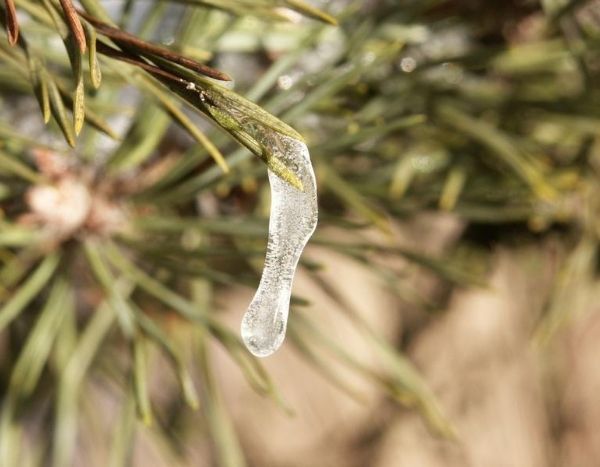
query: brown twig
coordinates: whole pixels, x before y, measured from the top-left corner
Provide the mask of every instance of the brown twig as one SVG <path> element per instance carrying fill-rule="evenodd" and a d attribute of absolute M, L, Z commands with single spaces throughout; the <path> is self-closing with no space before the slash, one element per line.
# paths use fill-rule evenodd
<path fill-rule="evenodd" d="M 85 35 L 83 28 L 76 10 L 74 6 L 70 0 L 60 0 L 60 3 L 66 18 L 69 28 L 80 51 L 83 53 L 85 52 L 87 47 Z"/>
<path fill-rule="evenodd" d="M 179 77 L 157 67 L 132 54 L 118 50 L 99 40 L 97 42 L 97 51 L 102 54 L 121 61 L 135 65 L 147 71 L 153 75 L 160 78 L 164 78 L 182 85 L 187 85 L 188 82 Z"/>
<path fill-rule="evenodd" d="M 209 77 L 224 81 L 230 81 L 231 79 L 228 75 L 220 71 L 183 56 L 164 47 L 160 46 L 144 41 L 133 35 L 122 30 L 110 26 L 83 12 L 79 11 L 80 15 L 94 26 L 98 32 L 114 41 L 117 45 L 130 46 L 134 47 L 138 50 L 140 54 L 146 56 L 151 60 L 153 56 L 158 56 Z"/>
<path fill-rule="evenodd" d="M 13 46 L 17 43 L 19 35 L 19 24 L 18 24 L 14 0 L 5 0 L 6 8 L 6 28 L 9 44 Z"/>

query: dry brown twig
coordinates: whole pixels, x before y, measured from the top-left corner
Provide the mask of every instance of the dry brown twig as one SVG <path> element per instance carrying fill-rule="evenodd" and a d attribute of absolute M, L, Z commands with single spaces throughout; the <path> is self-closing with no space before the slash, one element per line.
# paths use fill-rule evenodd
<path fill-rule="evenodd" d="M 65 16 L 66 20 L 71 33 L 81 53 L 85 52 L 87 48 L 86 39 L 84 31 L 76 9 L 70 0 L 59 0 Z"/>
<path fill-rule="evenodd" d="M 19 35 L 19 26 L 15 9 L 14 0 L 5 0 L 6 8 L 6 30 L 8 38 L 9 43 L 12 47 L 17 43 Z"/>

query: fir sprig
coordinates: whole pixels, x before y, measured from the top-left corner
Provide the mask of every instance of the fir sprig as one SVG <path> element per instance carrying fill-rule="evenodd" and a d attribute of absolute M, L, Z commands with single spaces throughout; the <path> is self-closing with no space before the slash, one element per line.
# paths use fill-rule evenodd
<path fill-rule="evenodd" d="M 199 407 L 221 465 L 242 465 L 244 461 L 210 365 L 208 340 L 216 340 L 237 364 L 251 386 L 288 411 L 276 383 L 221 320 L 210 293 L 233 284 L 256 286 L 256 257 L 263 250 L 267 224 L 262 212 L 266 167 L 252 162 L 254 153 L 293 185 L 294 180 L 247 130 L 247 123 L 307 141 L 318 175 L 323 228 L 313 241 L 363 265 L 402 301 L 421 311 L 426 322 L 445 304 L 406 285 L 406 269 L 389 261 L 397 258 L 456 287 L 484 286 L 486 265 L 469 229 L 490 228 L 500 236 L 505 226 L 533 239 L 558 226 L 569 255 L 555 292 L 533 334 L 538 345 L 549 341 L 569 318 L 571 292 L 596 276 L 598 117 L 597 66 L 599 29 L 585 12 L 586 2 L 573 1 L 560 8 L 515 13 L 511 24 L 521 24 L 532 13 L 544 27 L 501 30 L 479 16 L 502 5 L 487 1 L 478 11 L 447 1 L 349 2 L 339 13 L 340 27 L 330 15 L 299 1 L 218 0 L 183 2 L 172 47 L 161 46 L 160 24 L 165 28 L 167 1 L 150 5 L 139 29 L 132 26 L 127 6 L 114 20 L 96 0 L 81 1 L 86 12 L 77 12 L 68 1 L 6 0 L 1 11 L 8 38 L 0 41 L 0 79 L 2 120 L 0 127 L 0 329 L 12 339 L 12 351 L 2 356 L 2 415 L 0 419 L 0 464 L 9 466 L 49 450 L 55 466 L 68 465 L 74 455 L 76 434 L 86 426 L 87 385 L 93 380 L 117 392 L 122 404 L 111 457 L 124 464 L 136 412 L 162 436 L 167 451 L 178 451 L 177 441 L 160 430 L 181 430 L 174 420 Z M 362 398 L 337 370 L 340 365 L 364 378 L 397 403 L 417 409 L 437 434 L 455 435 L 432 392 L 407 357 L 404 341 L 387 342 L 361 318 L 361 313 L 319 274 L 320 259 L 315 253 L 300 264 L 324 293 L 338 304 L 383 365 L 372 369 L 340 342 L 327 336 L 303 308 L 312 297 L 295 297 L 290 334 L 298 353 L 334 384 L 357 399 Z M 422 244 L 400 244 L 389 235 L 405 220 L 424 212 L 449 211 L 464 228 L 452 248 L 439 257 Z M 152 395 L 148 371 L 159 352 L 167 359 L 178 387 L 174 415 L 168 419 Z M 219 59 L 234 50 L 269 62 L 259 75 L 225 68 Z M 36 450 L 29 451 L 21 439 L 34 410 L 41 425 L 53 424 L 53 436 L 36 439 Z M 13 107 L 37 100 L 46 129 L 26 127 Z M 234 91 L 216 82 L 230 76 L 241 82 Z M 297 14 L 320 20 L 295 23 Z M 202 112 L 215 125 L 209 126 L 197 114 Z M 344 242 L 330 233 L 344 231 Z M 190 346 L 199 358 L 186 357 Z M 560 28 L 568 20 L 578 28 Z M 248 14 L 259 22 L 241 21 Z"/>

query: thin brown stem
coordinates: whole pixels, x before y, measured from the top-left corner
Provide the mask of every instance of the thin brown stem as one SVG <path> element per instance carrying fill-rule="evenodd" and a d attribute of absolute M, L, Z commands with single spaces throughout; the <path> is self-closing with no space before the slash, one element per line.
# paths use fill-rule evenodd
<path fill-rule="evenodd" d="M 17 43 L 19 35 L 19 24 L 18 24 L 14 0 L 5 0 L 6 8 L 6 28 L 9 44 L 13 46 Z"/>
<path fill-rule="evenodd" d="M 79 11 L 79 14 L 93 25 L 99 33 L 109 38 L 119 45 L 135 47 L 140 54 L 147 57 L 152 61 L 152 56 L 157 56 L 212 78 L 224 81 L 230 81 L 231 79 L 227 74 L 188 58 L 161 46 L 147 42 L 131 34 L 117 28 L 110 26 L 83 12 Z"/>
<path fill-rule="evenodd" d="M 97 41 L 97 51 L 102 54 L 121 61 L 132 64 L 147 71 L 158 78 L 166 79 L 169 81 L 175 82 L 182 85 L 187 85 L 188 82 L 179 77 L 157 67 L 132 54 L 118 50 L 101 41 Z"/>
<path fill-rule="evenodd" d="M 87 47 L 85 35 L 81 22 L 77 13 L 77 11 L 71 1 L 72 0 L 60 0 L 60 3 L 66 18 L 68 26 L 75 41 L 81 53 L 85 52 Z"/>

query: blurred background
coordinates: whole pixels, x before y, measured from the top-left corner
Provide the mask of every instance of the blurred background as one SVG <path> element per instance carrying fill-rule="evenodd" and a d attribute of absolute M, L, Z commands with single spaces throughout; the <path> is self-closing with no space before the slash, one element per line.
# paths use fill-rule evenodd
<path fill-rule="evenodd" d="M 296 0 L 83 0 L 75 5 L 88 13 L 80 17 L 85 51 L 63 1 L 10 0 L 0 5 L 5 31 L 0 42 L 0 466 L 447 467 L 600 466 L 600 334 L 598 252 L 600 229 L 600 2 L 596 0 L 344 0 L 303 2 Z M 279 132 L 266 111 L 296 129 L 307 141 L 317 176 L 320 210 L 319 227 L 303 255 L 295 281 L 288 335 L 280 351 L 265 360 L 254 360 L 239 339 L 239 322 L 257 287 L 265 252 L 270 196 L 265 164 L 235 141 L 236 131 L 221 115 L 241 115 L 242 127 Z M 229 74 L 217 118 L 197 98 L 159 84 L 139 63 L 191 79 L 181 67 L 111 33 L 107 24 Z M 264 114 L 228 97 L 232 90 L 263 108 Z M 198 76 L 199 89 L 214 82 Z"/>

